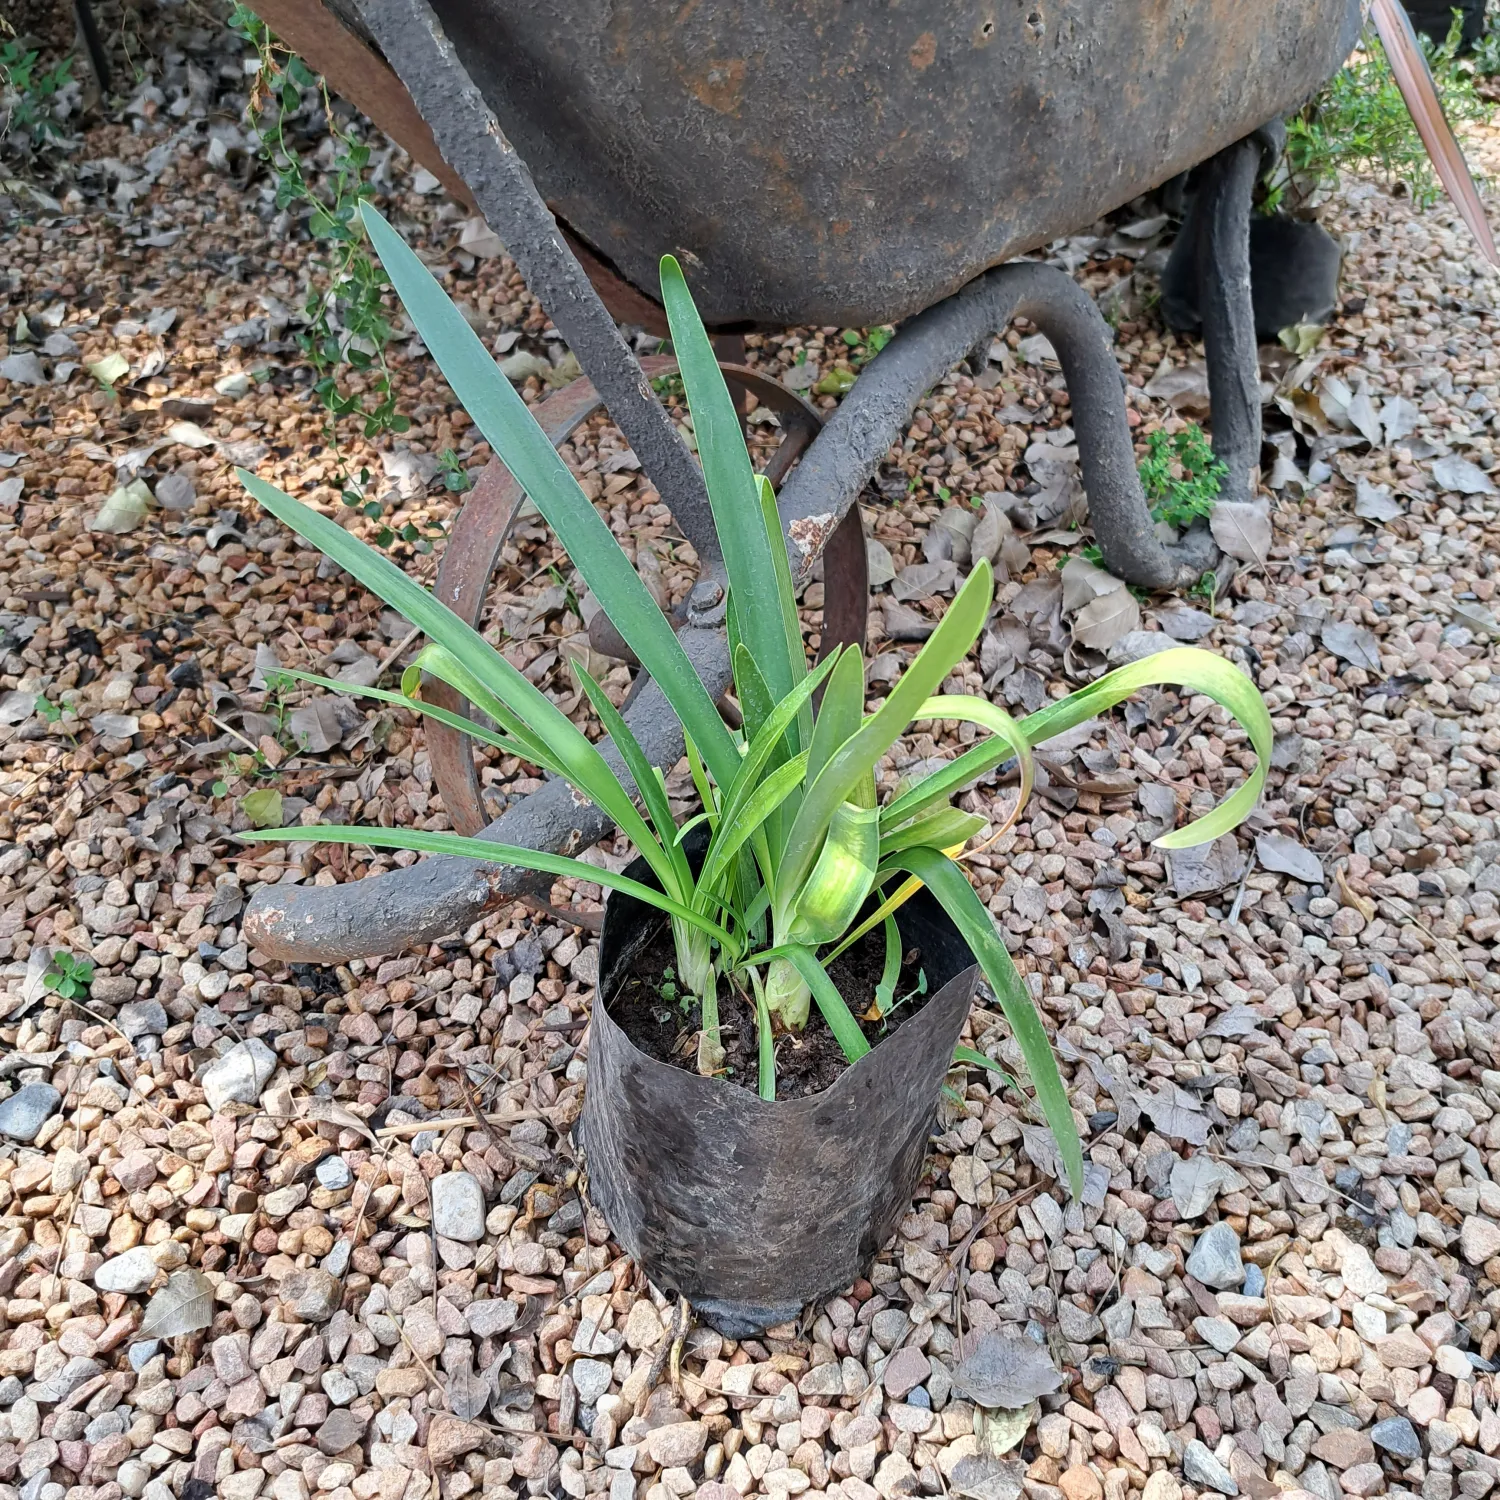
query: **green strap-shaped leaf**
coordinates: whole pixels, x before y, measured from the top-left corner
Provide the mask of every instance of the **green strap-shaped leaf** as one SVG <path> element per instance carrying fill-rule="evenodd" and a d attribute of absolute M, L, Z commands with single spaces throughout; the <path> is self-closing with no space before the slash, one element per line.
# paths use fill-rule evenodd
<path fill-rule="evenodd" d="M 800 681 L 808 672 L 806 653 L 802 643 L 801 626 L 787 551 L 774 490 L 765 475 L 758 475 L 757 479 L 763 519 L 770 545 L 782 610 L 783 628 L 788 641 L 794 682 Z M 798 747 L 803 748 L 810 744 L 812 729 L 812 706 L 806 705 L 799 715 Z"/>
<path fill-rule="evenodd" d="M 804 752 L 771 772 L 755 786 L 754 790 L 736 804 L 719 822 L 699 876 L 699 887 L 706 893 L 716 892 L 732 860 L 768 817 L 801 783 L 805 774 L 806 756 Z"/>
<path fill-rule="evenodd" d="M 675 874 L 675 883 L 668 892 L 681 900 L 690 900 L 694 885 L 691 867 L 677 835 L 668 797 L 657 771 L 643 751 L 627 722 L 611 702 L 602 688 L 580 663 L 574 662 L 573 667 L 578 680 L 631 776 Z"/>
<path fill-rule="evenodd" d="M 1082 1192 L 1083 1164 L 1080 1139 L 1052 1049 L 1034 1003 L 995 927 L 990 915 L 959 866 L 936 850 L 917 848 L 898 853 L 882 867 L 882 872 L 900 869 L 918 878 L 929 890 L 952 919 L 986 975 L 1026 1061 L 1045 1119 L 1053 1131 L 1075 1199 Z"/>
<path fill-rule="evenodd" d="M 862 654 L 856 647 L 840 653 L 838 664 L 828 681 L 816 714 L 808 764 L 808 781 L 813 783 L 837 750 L 859 730 L 864 716 L 865 665 Z"/>
<path fill-rule="evenodd" d="M 280 675 L 322 687 L 342 695 L 376 701 L 403 708 L 446 725 L 486 744 L 549 770 L 556 769 L 550 761 L 534 760 L 531 745 L 484 727 L 464 716 L 405 694 L 378 688 L 360 686 L 297 669 L 284 667 L 279 669 Z"/>
<path fill-rule="evenodd" d="M 882 1018 L 890 1012 L 895 1000 L 895 991 L 899 976 L 903 953 L 903 947 L 898 924 L 893 915 L 888 915 L 883 919 L 884 957 L 882 974 L 875 991 L 875 1007 Z"/>
<path fill-rule="evenodd" d="M 858 1023 L 828 974 L 811 950 L 798 944 L 788 944 L 772 955 L 786 958 L 796 969 L 811 991 L 814 1000 L 851 1065 L 871 1050 Z"/>
<path fill-rule="evenodd" d="M 568 782 L 597 805 L 639 850 L 665 888 L 679 897 L 672 858 L 636 808 L 632 798 L 598 750 L 576 725 L 553 706 L 554 721 L 544 744 Z M 445 647 L 430 645 L 419 655 L 417 666 L 449 683 L 472 700 L 480 709 L 504 723 L 513 716 L 511 701 L 490 691 L 485 683 L 475 678 Z M 639 764 L 648 764 L 641 755 Z"/>
<path fill-rule="evenodd" d="M 666 254 L 660 264 L 663 303 L 692 417 L 694 432 L 742 640 L 756 660 L 775 700 L 783 698 L 803 675 L 794 668 L 794 656 L 803 657 L 800 630 L 788 638 L 772 547 L 762 512 L 759 488 L 729 391 L 676 258 Z"/>
<path fill-rule="evenodd" d="M 499 457 L 540 510 L 596 597 L 608 603 L 609 618 L 662 690 L 682 723 L 693 735 L 718 778 L 731 778 L 737 759 L 733 741 L 669 624 L 615 539 L 509 380 L 501 374 L 488 351 L 422 262 L 368 202 L 359 210 L 373 245 L 402 302 L 460 403 Z"/>
<path fill-rule="evenodd" d="M 946 802 L 954 792 L 1012 754 L 1019 760 L 1020 786 L 1016 809 L 1017 815 L 1029 799 L 1035 773 L 1030 746 L 1017 721 L 997 705 L 971 695 L 946 695 L 928 699 L 913 716 L 914 721 L 951 718 L 972 722 L 990 731 L 999 743 L 988 742 L 967 752 L 949 765 L 923 778 L 891 802 L 882 812 L 881 829 L 887 831 L 938 802 Z"/>
<path fill-rule="evenodd" d="M 321 824 L 260 830 L 235 836 L 248 843 L 263 841 L 325 843 L 368 846 L 466 858 L 496 865 L 511 865 L 557 876 L 588 881 L 633 897 L 709 934 L 732 952 L 736 946 L 731 935 L 711 919 L 666 895 L 660 890 L 603 867 L 569 857 L 524 847 L 424 830 Z"/>
<path fill-rule="evenodd" d="M 775 763 L 778 746 L 785 753 L 783 738 L 802 706 L 836 665 L 836 656 L 830 656 L 811 673 L 785 698 L 764 715 L 761 727 L 749 744 L 738 772 L 723 798 L 725 816 L 732 819 L 736 810 L 747 798 L 762 776 L 766 766 Z M 753 663 L 746 680 L 753 680 Z"/>
<path fill-rule="evenodd" d="M 1256 806 L 1265 782 L 1274 736 L 1269 713 L 1257 687 L 1242 671 L 1212 653 L 1196 648 L 1173 648 L 1112 671 L 1087 686 L 1019 721 L 1020 731 L 1033 747 L 1111 708 L 1146 686 L 1175 685 L 1212 698 L 1230 711 L 1250 737 L 1258 761 L 1248 780 L 1212 811 L 1191 824 L 1154 840 L 1157 847 L 1175 850 L 1209 842 L 1236 828 Z"/>
<path fill-rule="evenodd" d="M 776 905 L 778 920 L 807 877 L 835 811 L 918 713 L 923 703 L 974 643 L 986 617 L 992 594 L 992 573 L 988 562 L 981 560 L 920 652 L 877 711 L 835 753 L 807 793 L 788 836 L 777 878 Z"/>
<path fill-rule="evenodd" d="M 922 846 L 942 851 L 960 847 L 987 825 L 988 820 L 979 814 L 967 813 L 950 806 L 942 806 L 882 834 L 880 841 L 880 858 L 883 863 L 890 855 L 903 849 Z"/>

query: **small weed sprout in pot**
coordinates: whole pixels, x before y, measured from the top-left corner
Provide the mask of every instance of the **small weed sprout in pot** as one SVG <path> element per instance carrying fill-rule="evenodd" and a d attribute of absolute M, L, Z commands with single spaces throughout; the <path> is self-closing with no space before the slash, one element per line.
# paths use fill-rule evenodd
<path fill-rule="evenodd" d="M 691 1063 L 713 1089 L 733 1089 L 725 1079 L 721 1008 L 731 995 L 759 1031 L 753 1084 L 762 1101 L 777 1100 L 777 1049 L 826 1026 L 852 1069 L 871 1048 L 866 1032 L 893 1003 L 901 940 L 893 915 L 923 887 L 955 926 L 988 980 L 1016 1038 L 1075 1195 L 1082 1181 L 1082 1151 L 1074 1119 L 1038 1011 L 958 857 L 986 820 L 950 806 L 952 795 L 1008 759 L 1019 765 L 1020 791 L 1009 827 L 1031 790 L 1033 748 L 1152 684 L 1179 684 L 1223 703 L 1245 727 L 1258 758 L 1254 772 L 1214 812 L 1157 842 L 1171 848 L 1209 841 L 1234 828 L 1257 803 L 1272 743 L 1269 716 L 1251 681 L 1209 652 L 1175 648 L 1118 671 L 1018 722 L 984 698 L 943 694 L 940 687 L 973 646 L 991 611 L 994 584 L 987 562 L 977 565 L 929 639 L 874 712 L 866 712 L 864 658 L 853 646 L 808 665 L 785 547 L 770 486 L 754 473 L 732 402 L 676 260 L 662 260 L 662 290 L 727 572 L 729 644 L 743 728 L 730 729 L 701 684 L 662 611 L 530 412 L 422 263 L 368 204 L 361 211 L 373 244 L 416 327 L 475 425 L 532 498 L 621 635 L 667 697 L 683 726 L 702 810 L 679 827 L 664 782 L 601 687 L 579 668 L 579 681 L 630 776 L 619 777 L 584 733 L 496 650 L 391 562 L 323 515 L 242 470 L 242 482 L 261 503 L 423 631 L 429 641 L 397 691 L 360 690 L 300 672 L 294 677 L 425 713 L 562 778 L 604 810 L 639 851 L 647 877 L 639 879 L 564 856 L 437 832 L 337 826 L 270 828 L 246 837 L 330 841 L 462 856 L 596 882 L 665 914 L 676 950 L 672 979 L 697 1029 Z M 938 720 L 973 722 L 987 737 L 881 805 L 876 794 L 876 764 L 915 723 Z M 829 965 L 869 932 L 886 945 L 883 979 L 869 1012 L 858 1018 L 829 975 Z M 419 699 L 421 673 L 440 678 L 474 703 L 494 727 L 482 727 Z"/>

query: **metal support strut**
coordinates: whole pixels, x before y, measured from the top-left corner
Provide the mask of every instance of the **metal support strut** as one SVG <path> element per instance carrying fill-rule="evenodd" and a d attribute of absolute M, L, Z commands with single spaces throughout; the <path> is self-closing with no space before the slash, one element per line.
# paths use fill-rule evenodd
<path fill-rule="evenodd" d="M 1195 282 L 1209 381 L 1213 449 L 1228 471 L 1221 487 L 1222 499 L 1239 502 L 1253 500 L 1262 442 L 1259 362 L 1250 267 L 1250 224 L 1254 191 L 1265 162 L 1279 155 L 1286 134 L 1279 119 L 1219 152 L 1198 170 L 1195 195 L 1173 249 L 1168 278 Z"/>

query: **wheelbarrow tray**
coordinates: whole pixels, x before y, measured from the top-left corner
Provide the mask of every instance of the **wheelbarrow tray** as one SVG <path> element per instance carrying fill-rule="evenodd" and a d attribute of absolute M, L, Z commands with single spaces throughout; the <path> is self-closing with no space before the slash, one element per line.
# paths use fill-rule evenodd
<path fill-rule="evenodd" d="M 445 30 L 559 219 L 636 289 L 655 291 L 659 255 L 670 250 L 688 265 L 696 300 L 710 324 L 868 326 L 897 320 L 931 305 L 988 268 L 1078 229 L 1304 102 L 1340 64 L 1357 37 L 1358 7 L 1347 0 L 802 0 L 475 0 L 434 0 Z"/>

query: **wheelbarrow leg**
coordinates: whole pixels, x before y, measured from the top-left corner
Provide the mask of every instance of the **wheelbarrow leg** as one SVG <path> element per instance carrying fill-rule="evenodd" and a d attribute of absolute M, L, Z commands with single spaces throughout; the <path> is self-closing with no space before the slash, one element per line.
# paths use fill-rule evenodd
<path fill-rule="evenodd" d="M 1218 153 L 1203 166 L 1191 218 L 1199 307 L 1209 379 L 1213 449 L 1229 471 L 1220 489 L 1223 500 L 1248 501 L 1254 498 L 1262 441 L 1259 364 L 1250 272 L 1249 239 L 1253 193 L 1267 154 L 1278 152 L 1285 135 L 1279 120 Z"/>
<path fill-rule="evenodd" d="M 952 296 L 908 322 L 865 369 L 780 493 L 782 516 L 794 548 L 794 565 L 804 577 L 893 443 L 898 442 L 919 399 L 980 342 L 1005 329 L 1013 318 L 1024 315 L 1048 337 L 1056 349 L 1070 395 L 1091 521 L 1108 566 L 1127 581 L 1148 588 L 1190 587 L 1202 569 L 1158 540 L 1141 488 L 1127 418 L 1122 375 L 1114 356 L 1110 331 L 1089 295 L 1061 270 L 1032 262 L 1016 262 L 989 271 Z"/>

